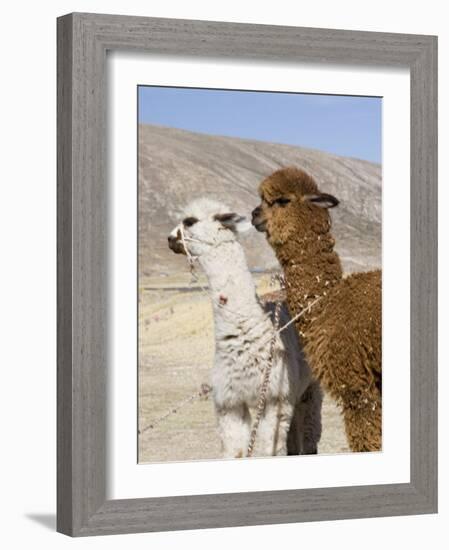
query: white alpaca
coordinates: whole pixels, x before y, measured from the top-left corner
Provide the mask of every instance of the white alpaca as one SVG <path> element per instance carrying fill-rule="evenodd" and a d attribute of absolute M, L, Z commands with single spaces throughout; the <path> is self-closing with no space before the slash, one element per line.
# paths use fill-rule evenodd
<path fill-rule="evenodd" d="M 244 457 L 247 453 L 252 423 L 249 409 L 256 407 L 265 368 L 269 360 L 272 364 L 266 402 L 257 433 L 254 455 L 261 456 L 316 453 L 321 433 L 321 392 L 304 358 L 294 324 L 277 335 L 271 316 L 275 308 L 273 301 L 262 306 L 257 296 L 254 281 L 248 268 L 243 250 L 236 237 L 237 232 L 250 226 L 245 220 L 218 202 L 202 198 L 193 202 L 185 209 L 183 220 L 169 235 L 169 246 L 176 253 L 187 253 L 200 264 L 208 279 L 213 307 L 215 334 L 215 357 L 212 375 L 213 396 L 224 457 Z M 280 327 L 290 320 L 284 304 L 281 310 Z M 270 343 L 275 338 L 274 352 L 270 356 Z"/>

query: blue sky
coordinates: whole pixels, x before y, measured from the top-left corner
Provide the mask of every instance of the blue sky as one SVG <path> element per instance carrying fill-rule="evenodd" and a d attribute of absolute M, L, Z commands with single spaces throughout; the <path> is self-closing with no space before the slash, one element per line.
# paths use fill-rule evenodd
<path fill-rule="evenodd" d="M 381 163 L 381 97 L 366 97 L 259 92 L 139 86 L 139 122 L 179 128 L 209 134 L 237 137 L 302 146 L 321 150 L 344 156 L 353 157 Z"/>

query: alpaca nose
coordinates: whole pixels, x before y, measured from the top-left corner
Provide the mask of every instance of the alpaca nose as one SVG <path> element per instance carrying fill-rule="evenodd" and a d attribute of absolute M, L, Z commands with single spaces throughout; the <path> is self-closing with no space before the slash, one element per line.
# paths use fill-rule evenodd
<path fill-rule="evenodd" d="M 179 231 L 178 231 L 176 235 L 170 234 L 168 237 L 168 245 L 171 250 L 177 254 L 186 254 L 183 244 L 180 239 L 181 237 Z"/>
<path fill-rule="evenodd" d="M 177 241 L 177 237 L 172 235 L 169 235 L 168 238 L 168 244 L 169 248 L 174 249 L 176 245 Z"/>
<path fill-rule="evenodd" d="M 253 223 L 255 219 L 256 218 L 260 215 L 261 211 L 261 207 L 259 206 L 252 211 L 252 219 Z"/>

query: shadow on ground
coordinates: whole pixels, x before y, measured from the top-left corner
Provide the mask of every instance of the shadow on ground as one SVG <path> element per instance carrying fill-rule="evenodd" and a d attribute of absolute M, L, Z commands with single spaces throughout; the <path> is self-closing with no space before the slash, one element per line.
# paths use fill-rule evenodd
<path fill-rule="evenodd" d="M 26 514 L 25 517 L 32 521 L 37 523 L 50 530 L 55 531 L 56 529 L 56 514 L 38 514 L 32 513 L 30 514 Z"/>

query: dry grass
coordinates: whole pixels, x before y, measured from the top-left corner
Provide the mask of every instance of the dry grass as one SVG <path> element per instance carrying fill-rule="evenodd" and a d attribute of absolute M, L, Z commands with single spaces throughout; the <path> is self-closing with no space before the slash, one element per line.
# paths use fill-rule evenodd
<path fill-rule="evenodd" d="M 209 383 L 209 374 L 213 359 L 213 348 L 214 344 L 212 310 L 209 300 L 202 292 L 182 290 L 189 286 L 190 274 L 180 274 L 175 276 L 163 278 L 141 278 L 139 293 L 139 421 L 140 431 L 145 430 L 139 436 L 139 462 L 157 462 L 220 458 L 220 448 L 212 403 L 208 400 L 196 400 L 152 428 L 146 428 L 187 397 L 200 389 L 201 383 Z M 348 451 L 341 415 L 337 407 L 329 398 L 325 397 L 323 412 L 323 433 L 318 453 L 339 453 Z M 272 290 L 268 276 L 257 276 L 259 294 Z"/>

